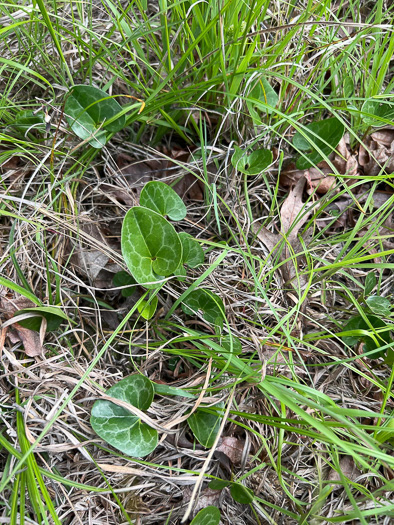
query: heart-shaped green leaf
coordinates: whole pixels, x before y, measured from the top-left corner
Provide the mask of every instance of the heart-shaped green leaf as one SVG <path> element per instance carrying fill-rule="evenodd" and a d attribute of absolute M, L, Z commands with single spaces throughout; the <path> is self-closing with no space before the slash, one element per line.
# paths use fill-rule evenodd
<path fill-rule="evenodd" d="M 168 185 L 160 181 L 151 181 L 146 184 L 141 192 L 140 199 L 140 205 L 150 209 L 164 216 L 168 216 L 171 220 L 178 221 L 184 219 L 187 213 L 187 209 L 184 203 L 177 193 Z"/>
<path fill-rule="evenodd" d="M 237 146 L 234 146 L 235 151 L 231 159 L 232 164 L 238 171 L 247 175 L 256 175 L 262 173 L 272 162 L 273 158 L 272 151 L 265 149 L 259 149 L 252 152 L 248 154 Z"/>
<path fill-rule="evenodd" d="M 365 353 L 370 352 L 377 348 L 377 351 L 368 356 L 372 359 L 376 359 L 385 355 L 386 351 L 387 350 L 379 351 L 379 348 L 391 342 L 390 331 L 383 331 L 374 336 L 377 342 L 375 343 L 374 339 L 366 334 L 358 334 L 346 336 L 342 336 L 342 339 L 345 344 L 351 347 L 356 345 L 361 340 L 364 344 L 363 349 Z M 361 330 L 373 333 L 370 327 L 361 315 L 359 315 L 352 318 L 343 328 L 343 332 L 349 332 L 359 330 Z M 371 326 L 372 326 L 376 329 L 387 327 L 386 323 L 376 316 L 368 315 L 367 318 Z"/>
<path fill-rule="evenodd" d="M 39 331 L 41 326 L 43 316 L 47 322 L 47 331 L 53 331 L 57 329 L 62 322 L 66 321 L 71 322 L 67 315 L 60 309 L 52 306 L 36 306 L 38 307 L 27 308 L 17 311 L 14 315 L 19 315 L 25 313 L 33 313 L 37 315 L 37 317 L 28 318 L 19 322 L 20 325 L 24 327 L 32 330 Z"/>
<path fill-rule="evenodd" d="M 234 500 L 242 504 L 247 504 L 252 503 L 254 499 L 254 495 L 252 491 L 243 485 L 239 483 L 233 483 L 230 488 L 230 492 Z"/>
<path fill-rule="evenodd" d="M 389 316 L 391 312 L 391 304 L 389 300 L 384 297 L 378 296 L 371 296 L 367 298 L 366 302 L 373 313 L 383 316 Z"/>
<path fill-rule="evenodd" d="M 113 277 L 113 283 L 115 287 L 119 287 L 131 285 L 135 285 L 136 283 L 135 279 L 127 272 L 123 270 L 117 272 Z M 131 287 L 129 288 L 125 288 L 121 290 L 122 297 L 128 297 L 132 295 L 135 291 L 135 287 Z"/>
<path fill-rule="evenodd" d="M 199 310 L 202 310 L 204 319 L 208 322 L 222 327 L 225 314 L 225 310 L 223 302 L 220 297 L 208 290 L 202 289 L 196 289 L 189 294 L 183 301 L 182 306 L 183 311 L 188 315 L 191 316 L 195 315 Z"/>
<path fill-rule="evenodd" d="M 16 117 L 15 122 L 13 126 L 22 132 L 26 132 L 28 130 L 37 130 L 42 133 L 45 131 L 45 123 L 43 111 L 36 114 L 31 110 L 25 110 L 18 113 Z"/>
<path fill-rule="evenodd" d="M 242 345 L 239 339 L 233 336 L 227 335 L 226 336 L 222 338 L 221 346 L 229 353 L 231 353 L 235 355 L 238 355 L 242 353 Z"/>
<path fill-rule="evenodd" d="M 139 418 L 124 408 L 106 400 L 98 400 L 93 404 L 90 421 L 93 430 L 105 441 L 125 454 L 136 457 L 144 457 L 156 448 L 158 441 L 158 434 L 156 430 L 150 427 Z M 147 410 L 151 404 L 154 396 L 154 389 L 151 381 L 144 376 L 137 374 L 125 378 L 105 392 L 110 396 L 128 403 L 142 410 Z"/>
<path fill-rule="evenodd" d="M 107 140 L 107 132 L 116 132 L 122 129 L 125 125 L 126 120 L 124 114 L 106 125 L 106 121 L 110 120 L 123 110 L 116 100 L 105 92 L 93 86 L 83 85 L 75 85 L 70 90 L 65 103 L 64 111 L 68 122 L 75 134 L 84 140 L 92 138 L 89 142 L 91 146 L 98 148 L 102 148 L 105 144 Z"/>
<path fill-rule="evenodd" d="M 123 222 L 121 237 L 121 247 L 123 256 L 130 271 L 137 282 L 148 288 L 156 288 L 161 284 L 156 281 L 173 274 L 181 263 L 182 255 L 182 245 L 178 235 L 172 225 L 161 215 L 147 208 L 141 207 L 133 207 L 127 213 Z"/>
<path fill-rule="evenodd" d="M 148 320 L 152 318 L 156 311 L 158 303 L 158 298 L 159 297 L 155 296 L 148 301 L 143 300 L 137 307 L 140 314 L 145 320 Z"/>
<path fill-rule="evenodd" d="M 203 509 L 198 512 L 198 513 L 192 521 L 190 525 L 218 525 L 220 522 L 221 516 L 220 512 L 218 508 L 214 506 L 208 506 Z"/>
<path fill-rule="evenodd" d="M 307 152 L 306 158 L 302 156 L 298 159 L 296 165 L 298 169 L 306 169 L 313 165 L 317 164 L 324 158 L 316 148 L 319 148 L 326 157 L 335 149 L 342 137 L 345 130 L 344 126 L 337 118 L 333 117 L 322 121 L 314 122 L 303 128 L 303 134 L 297 131 L 293 138 L 293 146 L 300 151 Z"/>
<path fill-rule="evenodd" d="M 222 490 L 230 485 L 231 483 L 230 481 L 218 479 L 214 479 L 208 484 L 208 488 L 212 489 L 213 490 Z"/>
<path fill-rule="evenodd" d="M 377 284 L 377 280 L 374 271 L 370 271 L 367 275 L 365 279 L 364 291 L 364 295 L 366 296 L 370 294 L 376 285 Z"/>
<path fill-rule="evenodd" d="M 198 267 L 199 265 L 203 264 L 204 260 L 204 252 L 200 245 L 191 235 L 184 232 L 178 234 L 182 244 L 183 250 L 182 263 L 192 268 Z"/>
<path fill-rule="evenodd" d="M 277 106 L 279 99 L 278 95 L 265 78 L 261 77 L 257 83 L 250 92 L 246 101 L 250 114 L 255 125 L 261 125 L 262 123 L 260 116 L 256 109 L 257 107 L 262 112 L 269 114 L 273 114 L 273 109 Z M 265 104 L 272 107 L 264 107 Z"/>
<path fill-rule="evenodd" d="M 362 116 L 363 120 L 367 125 L 376 127 L 381 126 L 387 125 L 394 120 L 394 103 L 391 101 L 380 99 L 370 98 L 365 101 L 362 107 Z M 391 122 L 385 122 L 385 120 L 389 121 Z"/>
<path fill-rule="evenodd" d="M 207 448 L 212 448 L 219 430 L 222 417 L 219 413 L 212 413 L 199 409 L 198 409 L 188 417 L 187 422 L 195 437 L 199 442 L 202 445 Z M 221 403 L 218 406 L 223 409 L 223 404 Z"/>
<path fill-rule="evenodd" d="M 182 263 L 181 263 L 175 271 L 174 274 L 177 278 L 178 280 L 182 282 L 186 281 L 186 277 L 187 273 L 185 268 Z"/>

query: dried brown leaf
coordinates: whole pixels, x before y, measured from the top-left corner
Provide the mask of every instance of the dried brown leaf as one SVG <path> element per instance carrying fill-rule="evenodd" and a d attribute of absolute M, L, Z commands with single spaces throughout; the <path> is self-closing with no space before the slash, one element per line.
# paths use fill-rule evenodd
<path fill-rule="evenodd" d="M 293 189 L 291 189 L 281 208 L 281 231 L 283 234 L 287 234 L 287 238 L 290 243 L 296 238 L 300 228 L 304 225 L 308 218 L 310 212 L 303 213 L 301 217 L 300 214 L 305 208 L 302 198 L 304 186 L 306 181 L 305 177 L 302 177 L 297 183 Z"/>
<path fill-rule="evenodd" d="M 207 488 L 200 492 L 200 494 L 196 504 L 193 510 L 193 517 L 201 510 L 209 506 L 214 506 L 219 507 L 219 503 L 221 494 L 221 490 L 214 490 Z M 183 492 L 183 499 L 184 503 L 188 503 L 192 496 L 192 489 L 188 485 Z"/>
<path fill-rule="evenodd" d="M 108 288 L 112 287 L 112 280 L 106 273 L 103 277 L 103 273 L 107 270 L 114 274 L 121 269 L 118 265 L 113 263 L 111 257 L 111 253 L 119 250 L 119 244 L 117 240 L 121 236 L 118 230 L 111 231 L 103 225 L 97 223 L 80 221 L 80 228 L 91 240 L 90 248 L 88 243 L 79 243 L 74 249 L 71 257 L 71 261 L 77 268 L 79 273 L 87 277 L 92 284 L 100 288 Z M 103 247 L 95 249 L 92 245 L 94 245 L 94 241 L 98 241 L 97 245 Z"/>
<path fill-rule="evenodd" d="M 155 160 L 139 161 L 123 153 L 118 156 L 117 162 L 121 175 L 123 175 L 129 184 L 131 189 L 135 194 L 138 197 L 144 185 L 151 180 L 164 180 L 164 182 L 170 182 L 179 176 L 178 163 L 187 162 L 190 155 L 189 151 L 179 148 L 173 147 L 172 151 L 164 148 L 164 154 L 170 158 L 159 160 Z M 191 173 L 187 173 L 174 185 L 174 190 L 183 198 L 201 201 L 204 199 L 204 184 Z M 171 159 L 178 161 L 173 163 Z"/>
<path fill-rule="evenodd" d="M 235 437 L 226 436 L 222 439 L 218 447 L 216 448 L 216 452 L 221 452 L 225 454 L 231 461 L 234 465 L 241 464 L 242 460 L 245 444 L 244 440 L 240 440 Z"/>
<path fill-rule="evenodd" d="M 13 330 L 14 330 L 24 346 L 25 352 L 29 357 L 33 357 L 43 355 L 43 349 L 38 332 L 22 327 L 19 323 L 14 323 L 12 326 Z"/>
<path fill-rule="evenodd" d="M 352 457 L 348 456 L 343 456 L 339 462 L 339 466 L 341 471 L 344 476 L 353 481 L 360 475 L 360 471 L 357 468 Z M 328 481 L 340 481 L 341 479 L 339 473 L 335 469 L 331 469 L 328 476 Z"/>
<path fill-rule="evenodd" d="M 286 169 L 281 172 L 280 179 L 280 183 L 283 187 L 290 188 L 294 186 L 301 178 L 306 177 L 308 184 L 308 193 L 311 193 L 315 191 L 320 194 L 325 194 L 336 185 L 336 178 L 329 174 L 333 172 L 329 167 L 325 166 L 317 167 L 319 168 L 312 167 L 307 170 L 297 170 L 294 163 L 291 163 Z"/>
<path fill-rule="evenodd" d="M 358 162 L 355 156 L 350 156 L 347 161 L 346 164 L 346 169 L 345 171 L 346 175 L 351 176 L 356 176 L 358 171 Z"/>
<path fill-rule="evenodd" d="M 387 146 L 385 147 L 390 147 L 394 141 L 394 129 L 382 129 L 380 130 L 375 132 L 371 134 L 372 139 L 378 143 L 380 145 Z"/>
<path fill-rule="evenodd" d="M 3 314 L 6 319 L 10 319 L 14 314 L 15 312 L 23 309 L 35 307 L 36 305 L 31 301 L 23 296 L 19 296 L 15 298 L 11 298 L 5 295 L 0 297 L 0 307 Z"/>
<path fill-rule="evenodd" d="M 118 186 L 110 184 L 101 184 L 100 188 L 110 200 L 126 205 L 127 207 L 131 207 L 137 205 L 138 203 L 137 199 L 135 195 L 132 191 L 130 187 L 126 187 Z"/>
<path fill-rule="evenodd" d="M 162 178 L 162 173 L 165 169 L 165 165 L 159 161 L 152 161 L 148 162 L 140 161 L 124 153 L 120 153 L 117 158 L 117 164 L 121 173 L 127 181 L 134 193 L 139 196 L 140 193 L 144 185 L 151 180 Z"/>
<path fill-rule="evenodd" d="M 368 157 L 368 162 L 363 164 L 364 170 L 364 174 L 370 176 L 375 176 L 379 174 L 384 166 L 384 170 L 388 173 L 394 173 L 394 146 L 392 152 L 392 148 L 390 145 L 390 149 L 382 145 L 380 145 L 375 141 L 370 141 L 370 151 L 371 153 Z M 362 160 L 365 162 L 366 158 Z M 361 147 L 360 150 L 361 153 Z"/>
<path fill-rule="evenodd" d="M 339 173 L 344 174 L 346 170 L 346 163 L 350 155 L 348 148 L 348 142 L 344 135 L 336 148 L 338 153 L 334 155 L 333 163 L 337 169 Z"/>
<path fill-rule="evenodd" d="M 254 232 L 257 236 L 259 240 L 263 243 L 270 252 L 274 252 L 282 238 L 282 236 L 271 232 L 266 227 L 262 226 L 257 222 L 255 222 L 252 227 Z"/>
<path fill-rule="evenodd" d="M 306 264 L 305 256 L 302 254 L 303 248 L 297 237 L 299 231 L 308 219 L 310 212 L 305 210 L 305 205 L 302 200 L 303 190 L 306 181 L 305 176 L 299 180 L 294 188 L 290 190 L 289 194 L 282 205 L 281 214 L 282 229 L 281 234 L 274 234 L 256 222 L 252 227 L 257 236 L 272 253 L 283 239 L 286 234 L 286 244 L 280 255 L 280 261 L 287 261 L 281 265 L 280 269 L 284 282 L 292 282 L 295 287 L 301 286 L 302 289 L 306 286 L 308 279 L 306 275 L 299 275 Z M 304 210 L 303 216 L 299 216 L 303 210 Z M 301 254 L 295 257 L 294 254 Z"/>

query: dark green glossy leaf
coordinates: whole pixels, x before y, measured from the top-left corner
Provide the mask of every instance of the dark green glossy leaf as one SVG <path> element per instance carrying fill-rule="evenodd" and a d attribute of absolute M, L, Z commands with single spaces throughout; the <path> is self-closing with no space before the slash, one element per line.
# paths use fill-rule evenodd
<path fill-rule="evenodd" d="M 125 454 L 136 457 L 144 457 L 156 448 L 158 441 L 158 434 L 156 430 L 150 427 L 126 409 L 106 400 L 98 400 L 93 405 L 90 420 L 93 430 L 104 440 Z M 140 374 L 136 374 L 125 378 L 108 390 L 107 395 L 126 402 L 142 410 L 147 410 L 151 404 L 154 396 L 154 389 L 150 380 Z"/>
<path fill-rule="evenodd" d="M 369 307 L 373 313 L 384 316 L 389 316 L 391 312 L 391 304 L 389 300 L 384 297 L 378 296 L 371 296 L 367 298 L 366 302 Z"/>
<path fill-rule="evenodd" d="M 203 509 L 198 512 L 198 513 L 192 521 L 190 525 L 218 525 L 220 522 L 221 516 L 220 512 L 218 508 L 214 506 L 208 506 Z"/>
<path fill-rule="evenodd" d="M 41 133 L 45 132 L 45 124 L 44 115 L 41 111 L 36 114 L 31 110 L 25 110 L 18 113 L 16 117 L 15 122 L 13 126 L 22 132 L 26 132 L 28 130 L 36 130 Z"/>
<path fill-rule="evenodd" d="M 333 117 L 325 120 L 314 122 L 303 128 L 303 132 L 306 136 L 297 131 L 293 138 L 293 146 L 298 150 L 307 153 L 306 158 L 301 156 L 297 161 L 296 165 L 298 169 L 306 169 L 313 165 L 317 164 L 324 158 L 316 148 L 319 148 L 326 157 L 335 149 L 342 137 L 345 130 L 344 126 L 337 118 Z"/>
<path fill-rule="evenodd" d="M 367 125 L 377 127 L 386 125 L 390 123 L 394 120 L 394 102 L 387 100 L 374 98 L 370 98 L 365 101 L 362 107 L 362 116 L 363 120 Z M 385 120 L 390 121 L 390 122 L 385 122 Z"/>
<path fill-rule="evenodd" d="M 236 501 L 243 504 L 248 504 L 252 503 L 254 499 L 254 495 L 252 491 L 243 485 L 239 483 L 233 483 L 231 486 L 230 491 L 233 498 Z"/>
<path fill-rule="evenodd" d="M 377 280 L 374 271 L 372 271 L 367 274 L 365 281 L 364 290 L 364 295 L 366 296 L 370 294 L 373 290 L 377 284 Z"/>
<path fill-rule="evenodd" d="M 182 245 L 178 235 L 172 225 L 161 215 L 147 208 L 141 207 L 133 207 L 127 213 L 124 219 L 121 236 L 122 254 L 129 269 L 133 276 L 139 284 L 143 284 L 147 288 L 155 288 L 160 285 L 159 280 L 174 273 L 180 264 L 182 257 Z"/>
<path fill-rule="evenodd" d="M 140 205 L 150 209 L 164 216 L 168 216 L 171 220 L 178 221 L 184 219 L 187 213 L 186 207 L 184 203 L 177 193 L 168 185 L 160 181 L 149 181 L 144 187 L 140 196 Z"/>
<path fill-rule="evenodd" d="M 208 484 L 208 488 L 212 489 L 213 490 L 222 490 L 231 484 L 231 482 L 230 481 L 220 480 L 215 480 L 217 479 L 213 480 Z"/>
<path fill-rule="evenodd" d="M 223 302 L 220 297 L 208 290 L 202 289 L 196 289 L 189 294 L 183 301 L 182 306 L 183 311 L 188 315 L 193 316 L 200 310 L 203 311 L 203 317 L 208 322 L 222 327 L 225 314 L 225 310 Z"/>
<path fill-rule="evenodd" d="M 272 151 L 265 149 L 259 149 L 254 151 L 249 154 L 241 149 L 237 146 L 234 147 L 235 151 L 231 160 L 232 164 L 238 171 L 247 175 L 256 175 L 262 173 L 272 162 L 273 158 Z"/>
<path fill-rule="evenodd" d="M 201 445 L 207 448 L 212 447 L 214 443 L 218 433 L 222 417 L 218 412 L 218 414 L 209 412 L 199 409 L 198 409 L 188 417 L 187 422 L 195 437 Z M 223 407 L 223 405 L 221 404 L 217 406 Z"/>
<path fill-rule="evenodd" d="M 342 336 L 342 339 L 345 344 L 351 347 L 356 345 L 361 340 L 364 344 L 363 348 L 365 353 L 370 352 L 376 349 L 378 350 L 368 355 L 371 359 L 376 359 L 385 355 L 386 350 L 380 351 L 378 349 L 383 346 L 390 343 L 391 339 L 389 331 L 384 331 L 375 335 L 361 315 L 358 315 L 349 320 L 349 322 L 343 327 L 343 332 L 349 332 L 359 330 L 366 332 L 372 333 L 376 339 L 377 343 L 367 333 L 353 334 L 346 336 Z M 387 327 L 386 323 L 376 316 L 368 315 L 367 318 L 370 324 L 376 329 Z"/>
<path fill-rule="evenodd" d="M 198 267 L 199 265 L 203 264 L 204 260 L 204 252 L 199 243 L 190 235 L 184 232 L 178 234 L 182 244 L 183 252 L 182 263 L 192 268 Z"/>
<path fill-rule="evenodd" d="M 179 281 L 183 282 L 187 279 L 186 278 L 187 273 L 185 268 L 182 263 L 181 263 L 175 271 L 174 274 L 177 278 Z"/>
<path fill-rule="evenodd" d="M 66 99 L 64 111 L 69 124 L 76 135 L 84 140 L 92 137 L 89 142 L 92 147 L 99 148 L 104 146 L 107 140 L 107 132 L 116 132 L 122 129 L 125 125 L 126 120 L 124 114 L 106 125 L 106 121 L 110 120 L 123 110 L 116 100 L 103 91 L 93 86 L 81 85 L 75 85 L 70 90 Z"/>
<path fill-rule="evenodd" d="M 20 314 L 27 313 L 27 312 L 36 314 L 37 316 L 20 321 L 19 324 L 24 327 L 32 330 L 39 331 L 41 326 L 43 316 L 47 322 L 47 331 L 52 331 L 56 330 L 60 326 L 62 322 L 66 321 L 71 322 L 67 315 L 60 309 L 53 306 L 38 306 L 31 308 L 26 308 L 22 310 L 15 312 L 15 316 Z"/>
<path fill-rule="evenodd" d="M 123 270 L 121 270 L 114 275 L 113 279 L 113 283 L 115 287 L 119 287 L 131 285 L 135 285 L 136 283 L 135 279 L 127 272 Z M 129 288 L 121 289 L 121 293 L 123 297 L 128 297 L 134 294 L 135 290 L 135 286 Z"/>

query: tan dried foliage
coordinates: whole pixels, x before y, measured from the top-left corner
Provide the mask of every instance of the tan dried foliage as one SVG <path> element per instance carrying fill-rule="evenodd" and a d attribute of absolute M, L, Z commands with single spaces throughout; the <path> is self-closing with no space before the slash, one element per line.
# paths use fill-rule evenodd
<path fill-rule="evenodd" d="M 245 444 L 245 440 L 240 440 L 236 437 L 226 436 L 221 441 L 219 445 L 216 449 L 217 452 L 221 452 L 225 454 L 235 466 L 241 464 L 243 456 Z"/>
<path fill-rule="evenodd" d="M 360 472 L 356 466 L 354 461 L 352 457 L 348 456 L 343 456 L 339 462 L 339 466 L 342 473 L 345 477 L 352 481 L 354 481 L 360 474 Z M 329 471 L 328 480 L 331 481 L 336 481 L 340 482 L 341 480 L 340 474 L 333 468 Z M 341 488 L 340 484 L 337 488 Z"/>
<path fill-rule="evenodd" d="M 207 489 L 202 490 L 199 496 L 196 504 L 193 510 L 193 517 L 201 510 L 209 506 L 214 506 L 219 507 L 219 502 L 221 495 L 221 491 L 215 490 L 209 488 L 205 488 Z M 184 489 L 184 495 L 183 499 L 185 504 L 189 502 L 191 498 L 192 494 L 192 490 L 189 486 Z"/>
<path fill-rule="evenodd" d="M 285 263 L 280 266 L 281 275 L 285 283 L 292 283 L 298 289 L 298 283 L 292 282 L 296 276 L 300 274 L 305 263 L 305 259 L 301 242 L 298 239 L 298 233 L 309 217 L 310 211 L 307 210 L 303 201 L 303 191 L 306 180 L 303 176 L 290 191 L 282 206 L 280 214 L 281 222 L 281 234 L 275 234 L 270 231 L 256 222 L 253 226 L 255 232 L 259 238 L 271 252 L 275 252 L 284 237 L 286 237 L 286 243 L 280 254 L 280 261 Z M 299 275 L 299 283 L 302 288 L 307 284 L 307 275 Z"/>
<path fill-rule="evenodd" d="M 191 152 L 174 147 L 171 151 L 167 149 L 164 150 L 164 158 L 157 160 L 150 160 L 140 161 L 124 153 L 119 154 L 117 158 L 117 163 L 121 174 L 127 181 L 131 190 L 134 194 L 137 202 L 140 193 L 144 185 L 151 180 L 161 180 L 168 183 L 179 177 L 178 163 L 183 163 L 188 161 Z M 180 180 L 172 188 L 183 198 L 193 200 L 202 201 L 204 197 L 204 185 L 195 176 L 190 173 L 185 173 Z M 121 197 L 120 192 L 118 194 L 121 200 L 130 202 L 130 197 L 125 189 L 126 199 Z"/>
<path fill-rule="evenodd" d="M 2 329 L 5 333 L 4 336 L 8 336 L 11 343 L 14 344 L 20 341 L 22 342 L 26 355 L 32 357 L 43 355 L 44 348 L 38 332 L 25 328 L 15 321 L 12 325 Z M 31 308 L 36 306 L 32 301 L 22 296 L 11 298 L 5 295 L 0 297 L 1 316 L 6 320 L 9 320 L 14 316 L 15 312 L 27 308 Z"/>

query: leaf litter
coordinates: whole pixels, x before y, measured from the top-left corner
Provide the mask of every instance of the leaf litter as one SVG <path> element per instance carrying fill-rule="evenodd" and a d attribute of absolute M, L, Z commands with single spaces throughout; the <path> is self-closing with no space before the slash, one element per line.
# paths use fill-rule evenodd
<path fill-rule="evenodd" d="M 12 322 L 15 312 L 16 312 L 25 308 L 33 308 L 37 306 L 31 301 L 21 296 L 14 298 L 10 298 L 6 295 L 0 295 L 0 302 L 1 316 L 8 322 L 4 327 L 4 322 L 1 324 L 3 325 L 1 329 L 4 333 L 3 337 L 9 336 L 8 337 L 13 345 L 14 344 L 21 342 L 27 356 L 31 357 L 42 356 L 44 352 L 43 341 L 45 333 L 39 333 L 33 330 L 24 327 L 17 322 Z"/>

